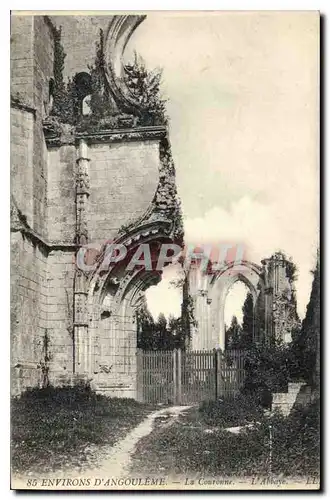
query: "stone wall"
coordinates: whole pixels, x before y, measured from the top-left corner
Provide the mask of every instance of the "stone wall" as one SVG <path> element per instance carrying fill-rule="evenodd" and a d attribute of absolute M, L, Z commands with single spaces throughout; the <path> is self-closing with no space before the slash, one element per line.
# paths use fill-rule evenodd
<path fill-rule="evenodd" d="M 23 133 L 19 145 L 21 149 L 29 150 L 12 156 L 12 162 L 13 168 L 19 169 L 21 165 L 31 161 L 31 148 L 32 152 L 32 163 L 27 171 L 29 178 L 27 185 L 29 189 L 27 193 L 29 198 L 25 200 L 25 204 L 28 209 L 29 223 L 42 236 L 47 236 L 47 150 L 42 128 L 42 121 L 45 115 L 49 97 L 49 81 L 53 74 L 53 33 L 50 25 L 43 16 L 17 16 L 13 15 L 11 19 L 11 94 L 23 111 L 28 106 L 30 112 L 33 116 L 33 134 L 31 134 L 32 118 L 27 119 L 22 112 L 18 118 L 17 111 L 12 121 L 13 130 L 13 136 Z M 31 204 L 33 213 L 31 214 Z"/>
<path fill-rule="evenodd" d="M 21 387 L 31 387 L 37 385 L 39 381 L 39 372 L 37 365 L 42 359 L 43 340 L 47 325 L 47 315 L 48 311 L 47 296 L 47 255 L 42 245 L 36 245 L 34 241 L 18 232 L 14 232 L 11 236 L 11 310 L 12 366 L 14 371 L 12 380 L 13 386 L 13 393 L 19 392 Z"/>
<path fill-rule="evenodd" d="M 288 384 L 288 388 L 287 392 L 279 393 L 272 393 L 272 412 L 277 411 L 281 413 L 285 416 L 288 416 L 295 404 L 302 387 L 306 385 L 300 382 L 294 383 L 293 382 Z"/>
<path fill-rule="evenodd" d="M 167 130 L 138 129 L 134 119 L 128 122 L 134 129 L 110 130 L 105 134 L 92 133 L 83 144 L 88 158 L 78 152 L 82 132 L 75 137 L 64 133 L 69 128 L 65 125 L 52 143 L 52 128 L 48 128 L 47 142 L 44 135 L 43 121 L 50 111 L 49 83 L 54 74 L 54 25 L 62 27 L 62 44 L 67 55 L 63 77 L 65 81 L 79 71 L 88 71 L 88 66 L 94 63 L 100 27 L 105 30 L 111 21 L 111 16 L 52 16 L 51 21 L 45 16 L 14 16 L 12 18 L 11 72 L 12 92 L 12 194 L 16 215 L 12 221 L 12 340 L 13 394 L 41 383 L 41 366 L 45 362 L 44 341 L 47 337 L 50 383 L 57 384 L 74 380 L 77 373 L 84 375 L 85 366 L 92 367 L 88 372 L 98 384 L 99 389 L 118 396 L 134 397 L 136 392 L 136 330 L 132 314 L 119 313 L 120 329 L 116 330 L 116 321 L 104 325 L 96 332 L 89 328 L 90 316 L 80 325 L 79 315 L 86 313 L 81 301 L 75 300 L 79 295 L 75 287 L 75 254 L 77 242 L 102 243 L 118 235 L 118 230 L 144 214 L 150 206 L 158 186 L 160 165 L 159 144 Z M 73 374 L 74 356 L 79 357 L 79 349 L 74 353 L 74 320 L 82 337 L 76 344 L 87 344 L 82 356 L 94 359 L 76 363 L 76 374 Z M 81 164 L 86 168 L 86 184 L 81 188 L 79 175 Z M 110 376 L 104 367 L 115 364 L 115 369 Z"/>
<path fill-rule="evenodd" d="M 53 243 L 74 243 L 75 237 L 76 216 L 75 199 L 75 176 L 76 150 L 75 146 L 69 145 L 65 145 L 60 148 L 53 148 L 49 150 L 48 157 L 48 238 Z"/>
<path fill-rule="evenodd" d="M 19 95 L 22 102 L 27 105 L 36 109 L 41 118 L 44 116 L 44 103 L 48 102 L 49 79 L 53 76 L 53 30 L 50 24 L 44 16 L 29 16 L 11 15 L 11 91 L 14 96 Z"/>
<path fill-rule="evenodd" d="M 96 349 L 94 363 L 94 383 L 98 391 L 113 397 L 136 397 L 136 382 L 137 378 L 136 355 L 136 325 L 132 322 L 131 318 L 123 318 L 112 315 L 111 318 L 102 319 L 97 332 L 97 339 L 94 339 Z"/>
<path fill-rule="evenodd" d="M 34 115 L 31 111 L 15 108 L 11 108 L 11 191 L 20 209 L 27 219 L 28 224 L 33 227 L 33 177 L 31 174 L 33 170 L 33 144 L 34 122 Z"/>
<path fill-rule="evenodd" d="M 33 84 L 34 102 L 34 106 L 36 110 L 36 117 L 34 131 L 34 164 L 33 173 L 34 195 L 34 229 L 40 234 L 47 236 L 47 150 L 42 127 L 42 121 L 46 114 L 49 98 L 49 83 L 50 79 L 53 75 L 53 34 L 50 26 L 45 20 L 44 16 L 35 16 L 34 18 L 34 79 Z"/>
<path fill-rule="evenodd" d="M 22 233 L 18 231 L 12 233 L 11 262 L 12 354 L 13 378 L 13 393 L 19 392 L 22 388 L 37 385 L 40 380 L 40 371 L 37 366 L 43 359 L 43 342 L 47 329 L 48 301 L 47 293 L 48 277 L 47 255 L 48 248 L 44 241 L 47 236 L 47 150 L 42 129 L 42 121 L 44 114 L 44 102 L 48 100 L 49 79 L 53 70 L 53 47 L 51 28 L 41 15 L 38 19 L 31 16 L 17 16 L 13 15 L 11 19 L 11 93 L 13 101 L 11 112 L 11 191 L 16 204 L 31 231 Z"/>
<path fill-rule="evenodd" d="M 90 196 L 88 200 L 89 238 L 91 242 L 102 242 L 113 237 L 121 226 L 140 216 L 145 212 L 152 200 L 156 191 L 159 175 L 159 143 L 155 141 L 133 141 L 129 142 L 117 142 L 109 144 L 94 144 L 89 149 L 90 163 L 89 167 L 90 185 Z"/>
<path fill-rule="evenodd" d="M 73 298 L 74 262 L 74 250 L 54 250 L 49 253 L 48 260 L 48 284 L 47 325 L 50 342 L 50 380 L 56 383 L 56 379 L 60 376 L 72 373 L 73 365 L 72 351 L 73 347 L 72 335 L 73 331 Z"/>
<path fill-rule="evenodd" d="M 64 73 L 65 81 L 68 77 L 72 78 L 76 73 L 81 72 L 88 71 L 88 66 L 94 63 L 96 52 L 96 44 L 99 40 L 99 31 L 101 27 L 105 31 L 113 16 L 65 16 L 61 15 L 59 16 L 50 16 L 52 22 L 58 28 L 62 27 L 62 44 L 66 55 Z"/>
<path fill-rule="evenodd" d="M 33 77 L 34 75 L 34 52 L 33 47 L 34 27 L 33 16 L 21 16 L 11 15 L 11 93 L 15 96 L 19 94 L 23 102 L 29 106 L 34 107 Z"/>
<path fill-rule="evenodd" d="M 240 263 L 232 263 L 220 270 L 213 273 L 207 272 L 203 269 L 204 265 L 199 265 L 191 266 L 188 276 L 189 282 L 189 292 L 193 302 L 195 326 L 191 325 L 191 339 L 190 346 L 192 350 L 198 350 L 225 349 L 225 308 L 226 298 L 231 287 L 238 281 L 245 283 L 253 296 L 254 304 L 259 296 L 261 267 L 245 260 Z"/>

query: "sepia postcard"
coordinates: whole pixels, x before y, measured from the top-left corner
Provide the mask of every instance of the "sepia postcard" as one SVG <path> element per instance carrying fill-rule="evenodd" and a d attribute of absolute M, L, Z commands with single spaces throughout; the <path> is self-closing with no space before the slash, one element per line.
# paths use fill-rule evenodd
<path fill-rule="evenodd" d="M 17 490 L 320 490 L 320 335 L 319 166 L 320 18 L 318 11 L 161 11 L 157 12 L 17 11 L 11 12 L 11 489 Z"/>

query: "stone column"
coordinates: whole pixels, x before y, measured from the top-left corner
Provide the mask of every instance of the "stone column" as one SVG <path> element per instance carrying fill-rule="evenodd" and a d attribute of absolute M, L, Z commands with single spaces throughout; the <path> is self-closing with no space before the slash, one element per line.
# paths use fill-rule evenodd
<path fill-rule="evenodd" d="M 265 296 L 265 313 L 264 311 L 265 317 L 265 325 L 264 332 L 265 338 L 260 340 L 267 342 L 266 343 L 270 342 L 270 341 L 273 335 L 273 287 L 269 287 L 264 290 Z"/>
<path fill-rule="evenodd" d="M 265 279 L 264 298 L 264 339 L 259 339 L 264 342 L 269 343 L 274 333 L 273 328 L 273 301 L 275 291 L 274 288 L 275 284 L 274 273 L 274 269 L 272 259 L 262 259 L 262 263 L 264 268 Z"/>
<path fill-rule="evenodd" d="M 90 354 L 92 348 L 88 330 L 87 303 L 87 278 L 81 270 L 76 268 L 74 284 L 74 372 L 78 374 L 85 374 L 90 372 L 91 366 Z M 87 205 L 89 194 L 89 183 L 88 166 L 89 168 L 88 147 L 84 140 L 80 140 L 78 151 L 78 157 L 76 163 L 76 242 L 79 248 L 88 243 Z"/>
<path fill-rule="evenodd" d="M 227 291 L 222 288 L 220 292 L 219 298 L 218 301 L 219 306 L 218 321 L 218 328 L 217 326 L 218 334 L 218 344 L 214 347 L 219 348 L 224 351 L 225 349 L 225 339 L 226 335 L 225 326 L 225 303 Z"/>

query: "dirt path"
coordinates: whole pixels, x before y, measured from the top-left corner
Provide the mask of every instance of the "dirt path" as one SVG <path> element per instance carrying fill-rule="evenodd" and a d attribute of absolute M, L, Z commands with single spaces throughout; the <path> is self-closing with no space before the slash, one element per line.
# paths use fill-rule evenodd
<path fill-rule="evenodd" d="M 93 476 L 97 471 L 97 476 L 115 476 L 119 477 L 128 474 L 129 466 L 131 457 L 139 440 L 148 435 L 153 429 L 153 425 L 156 419 L 161 419 L 164 423 L 164 425 L 171 425 L 176 418 L 178 418 L 179 414 L 191 407 L 188 406 L 174 406 L 155 411 L 152 413 L 122 439 L 114 445 L 108 457 L 94 471 L 90 471 Z M 86 477 L 87 470 L 83 473 Z"/>
<path fill-rule="evenodd" d="M 123 438 L 110 448 L 105 458 L 99 458 L 98 466 L 92 467 L 78 471 L 76 468 L 70 470 L 61 471 L 60 476 L 64 475 L 67 479 L 80 477 L 99 478 L 118 477 L 129 476 L 129 468 L 132 455 L 139 440 L 151 433 L 154 428 L 155 420 L 164 428 L 171 425 L 179 416 L 183 412 L 189 409 L 191 406 L 174 406 L 163 408 L 153 412 Z M 28 476 L 19 474 L 14 475 L 11 480 L 15 482 L 15 488 L 21 488 L 25 489 L 27 477 L 34 475 L 30 472 Z M 49 472 L 41 474 L 43 479 L 51 479 L 59 477 L 59 471 L 55 472 Z M 98 451 L 94 450 L 96 454 L 95 459 L 97 460 Z M 104 456 L 104 450 L 101 454 Z"/>

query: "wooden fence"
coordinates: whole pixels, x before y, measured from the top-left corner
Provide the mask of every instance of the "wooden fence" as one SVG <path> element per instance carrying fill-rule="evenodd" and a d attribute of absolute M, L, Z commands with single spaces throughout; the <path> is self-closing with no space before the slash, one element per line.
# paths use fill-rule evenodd
<path fill-rule="evenodd" d="M 206 400 L 217 399 L 226 395 L 234 394 L 242 387 L 244 380 L 244 351 L 229 351 L 225 353 L 219 350 L 207 351 L 183 351 L 179 350 L 169 351 L 145 351 L 139 350 L 137 357 L 137 384 L 138 400 L 143 402 L 158 403 L 191 404 Z"/>

